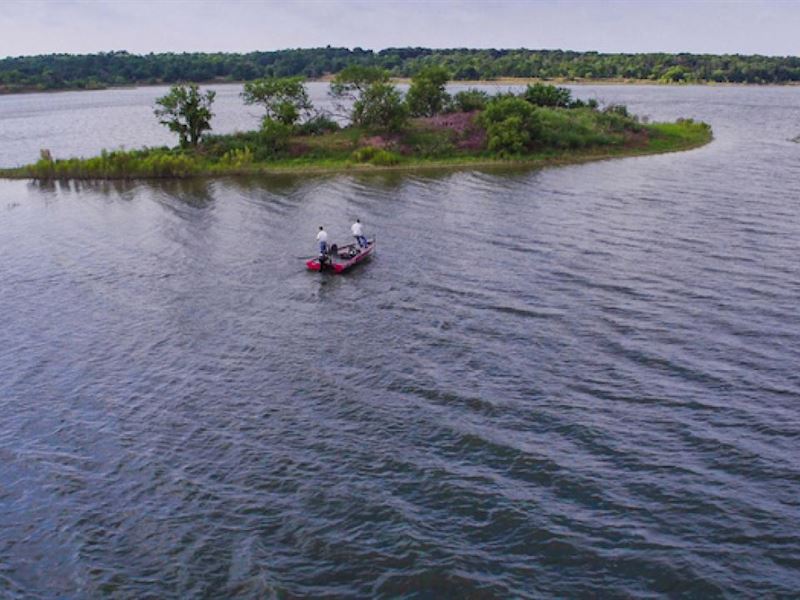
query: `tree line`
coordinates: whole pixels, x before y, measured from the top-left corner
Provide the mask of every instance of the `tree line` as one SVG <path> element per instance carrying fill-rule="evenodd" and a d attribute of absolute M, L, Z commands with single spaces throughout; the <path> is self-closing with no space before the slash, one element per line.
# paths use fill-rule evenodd
<path fill-rule="evenodd" d="M 573 100 L 570 89 L 542 83 L 529 84 L 521 94 L 501 91 L 491 96 L 484 91 L 472 88 L 451 95 L 445 88 L 452 75 L 441 66 L 427 66 L 412 77 L 410 86 L 405 96 L 391 83 L 389 71 L 378 67 L 350 65 L 336 75 L 330 85 L 330 95 L 341 111 L 347 115 L 350 125 L 362 132 L 397 134 L 407 129 L 411 117 L 434 117 L 443 113 L 470 113 L 470 118 L 486 132 L 486 148 L 498 155 L 516 155 L 530 150 L 543 140 L 544 122 L 540 109 L 584 109 L 597 114 L 591 119 L 604 121 L 604 125 L 616 124 L 620 131 L 639 127 L 637 119 L 631 117 L 624 106 L 608 106 L 601 116 L 597 100 Z M 264 78 L 245 83 L 241 96 L 246 105 L 260 105 L 264 111 L 260 129 L 251 140 L 260 160 L 271 158 L 285 150 L 292 135 L 319 135 L 338 130 L 340 126 L 327 113 L 316 111 L 310 101 L 301 76 L 275 78 Z M 156 100 L 155 114 L 161 123 L 178 135 L 180 149 L 196 151 L 201 141 L 205 142 L 203 152 L 240 158 L 242 151 L 253 152 L 252 147 L 229 147 L 229 142 L 237 136 L 206 136 L 212 127 L 214 91 L 201 92 L 198 83 L 172 85 L 169 93 Z M 561 127 L 555 137 L 563 139 L 566 127 Z M 549 118 L 567 122 L 555 112 Z M 593 134 L 584 122 L 584 134 Z M 547 140 L 557 147 L 561 139 Z M 581 144 L 598 143 L 599 137 Z M 579 123 L 572 121 L 570 127 L 579 129 Z"/>
<path fill-rule="evenodd" d="M 70 89 L 97 89 L 117 85 L 174 83 L 178 82 L 251 81 L 264 78 L 300 76 L 310 78 L 334 75 L 351 66 L 373 67 L 386 70 L 394 77 L 410 77 L 428 67 L 443 67 L 454 80 L 490 80 L 502 77 L 516 77 L 573 80 L 646 80 L 671 83 L 716 82 L 763 84 L 800 82 L 800 57 L 790 56 L 732 55 L 647 53 L 637 54 L 611 54 L 554 50 L 529 50 L 392 48 L 376 51 L 360 49 L 326 47 L 245 53 L 169 53 L 138 55 L 122 51 L 83 55 L 58 54 L 0 58 L 0 92 Z"/>

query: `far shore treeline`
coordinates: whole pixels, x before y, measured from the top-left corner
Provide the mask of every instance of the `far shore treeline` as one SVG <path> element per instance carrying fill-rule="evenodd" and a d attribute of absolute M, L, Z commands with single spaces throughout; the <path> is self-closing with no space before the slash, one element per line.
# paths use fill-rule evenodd
<path fill-rule="evenodd" d="M 800 82 L 800 56 L 781 57 L 753 55 L 670 54 L 666 53 L 612 54 L 550 50 L 506 49 L 465 49 L 391 48 L 379 51 L 327 47 L 246 53 L 170 53 L 139 55 L 121 51 L 84 55 L 59 54 L 0 58 L 0 93 L 79 89 L 100 89 L 110 86 L 145 84 L 168 84 L 184 81 L 201 82 L 250 81 L 266 77 L 301 76 L 314 79 L 339 73 L 346 67 L 356 65 L 385 69 L 394 77 L 411 77 L 424 68 L 436 66 L 446 68 L 454 81 L 489 80 L 506 77 L 532 78 L 566 81 L 649 81 L 663 83 L 711 83 L 782 84 Z"/>

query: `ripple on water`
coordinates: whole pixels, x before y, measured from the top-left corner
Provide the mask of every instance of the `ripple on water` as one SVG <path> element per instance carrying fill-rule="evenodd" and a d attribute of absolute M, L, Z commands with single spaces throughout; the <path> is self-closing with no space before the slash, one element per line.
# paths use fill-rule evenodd
<path fill-rule="evenodd" d="M 578 92 L 632 103 L 658 119 L 688 114 L 711 121 L 718 140 L 695 152 L 534 171 L 518 170 L 47 186 L 5 181 L 0 188 L 14 207 L 0 217 L 0 315 L 0 503 L 0 597 L 239 597 L 394 596 L 555 597 L 593 596 L 790 597 L 800 586 L 799 376 L 800 346 L 797 177 L 783 126 L 792 105 L 781 88 L 579 88 Z M 349 224 L 357 216 L 380 241 L 375 257 L 345 278 L 308 274 L 300 257 L 314 253 L 314 232 L 323 223 L 336 241 L 349 239 Z M 752 107 L 767 119 L 755 132 Z"/>

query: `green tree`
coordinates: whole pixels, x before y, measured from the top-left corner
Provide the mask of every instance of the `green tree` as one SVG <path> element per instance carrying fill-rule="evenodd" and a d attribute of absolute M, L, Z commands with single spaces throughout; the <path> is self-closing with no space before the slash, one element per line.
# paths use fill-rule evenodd
<path fill-rule="evenodd" d="M 449 100 L 449 94 L 445 91 L 445 86 L 451 75 L 443 66 L 431 66 L 423 69 L 413 77 L 406 99 L 412 116 L 432 116 L 442 111 Z"/>
<path fill-rule="evenodd" d="M 388 131 L 397 131 L 402 129 L 408 121 L 408 109 L 400 93 L 393 85 L 383 82 L 377 82 L 366 88 L 353 106 L 353 122 L 357 125 L 370 129 Z"/>
<path fill-rule="evenodd" d="M 373 67 L 356 64 L 347 66 L 338 73 L 331 83 L 329 95 L 334 99 L 335 106 L 341 115 L 348 114 L 352 121 L 356 122 L 355 103 L 359 101 L 366 90 L 372 85 L 389 83 L 389 72 L 379 67 Z"/>
<path fill-rule="evenodd" d="M 211 129 L 210 120 L 214 114 L 210 110 L 215 97 L 215 91 L 207 91 L 204 95 L 200 92 L 197 84 L 173 85 L 168 94 L 157 99 L 156 103 L 159 107 L 154 110 L 156 116 L 160 119 L 160 123 L 167 126 L 171 131 L 178 134 L 181 147 L 191 146 L 196 147 L 203 132 Z"/>
<path fill-rule="evenodd" d="M 241 95 L 246 104 L 261 104 L 267 112 L 264 118 L 277 121 L 290 126 L 295 124 L 301 116 L 308 115 L 313 108 L 303 83 L 304 77 L 285 77 L 283 78 L 264 78 L 249 82 L 244 85 L 244 90 Z"/>
<path fill-rule="evenodd" d="M 370 86 L 377 83 L 386 83 L 389 79 L 389 73 L 384 68 L 354 64 L 346 67 L 337 74 L 331 83 L 330 90 L 331 95 L 337 98 L 349 98 L 356 100 Z"/>
<path fill-rule="evenodd" d="M 558 87 L 547 84 L 536 83 L 528 86 L 523 95 L 524 98 L 533 105 L 547 107 L 568 107 L 571 101 L 571 92 L 568 88 Z"/>
<path fill-rule="evenodd" d="M 483 110 L 486 106 L 489 100 L 489 94 L 479 89 L 471 88 L 456 93 L 452 98 L 451 107 L 452 111 L 468 112 L 478 110 Z"/>
<path fill-rule="evenodd" d="M 487 131 L 488 148 L 502 155 L 509 154 L 519 154 L 526 150 L 531 148 L 540 136 L 542 131 L 542 124 L 538 109 L 524 99 L 513 96 L 504 96 L 491 101 L 480 115 L 480 122 Z"/>
<path fill-rule="evenodd" d="M 687 78 L 687 70 L 680 66 L 673 66 L 666 70 L 661 77 L 662 80 L 670 82 L 681 82 Z"/>

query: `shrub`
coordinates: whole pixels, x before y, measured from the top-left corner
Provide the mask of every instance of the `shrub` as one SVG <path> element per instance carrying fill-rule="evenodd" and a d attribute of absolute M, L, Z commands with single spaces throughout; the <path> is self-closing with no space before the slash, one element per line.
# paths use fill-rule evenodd
<path fill-rule="evenodd" d="M 264 118 L 261 129 L 258 135 L 258 142 L 254 155 L 256 160 L 262 161 L 275 157 L 288 148 L 289 142 L 292 132 L 292 127 L 281 122 L 273 120 L 269 118 Z"/>
<path fill-rule="evenodd" d="M 398 164 L 400 161 L 400 157 L 395 153 L 381 149 L 376 152 L 369 162 L 374 165 L 379 166 L 390 166 Z"/>
<path fill-rule="evenodd" d="M 376 154 L 381 149 L 371 146 L 365 146 L 367 147 L 360 148 L 354 151 L 351 156 L 354 161 L 358 162 L 369 162 Z"/>
<path fill-rule="evenodd" d="M 571 91 L 566 88 L 545 84 L 537 83 L 533 85 L 529 85 L 523 94 L 524 99 L 536 106 L 547 107 L 568 107 L 571 102 Z"/>
<path fill-rule="evenodd" d="M 423 69 L 412 78 L 412 82 L 406 97 L 406 101 L 412 116 L 432 116 L 441 112 L 449 100 L 449 94 L 445 91 L 445 86 L 450 76 L 449 72 L 442 66 L 430 66 Z"/>
<path fill-rule="evenodd" d="M 430 134 L 432 135 L 419 136 L 414 146 L 414 154 L 422 157 L 429 158 L 449 155 L 453 152 L 454 146 L 448 135 L 444 135 Z"/>
<path fill-rule="evenodd" d="M 626 107 L 622 105 L 612 105 L 598 113 L 598 123 L 607 130 L 613 132 L 623 132 L 628 131 L 637 132 L 642 130 L 644 126 L 639 123 L 638 118 L 629 114 Z"/>
<path fill-rule="evenodd" d="M 592 98 L 586 101 L 578 99 L 574 100 L 569 104 L 568 108 L 572 109 L 587 108 L 594 110 L 598 110 L 599 104 L 597 100 Z"/>
<path fill-rule="evenodd" d="M 522 118 L 518 116 L 511 116 L 501 121 L 489 124 L 487 128 L 488 142 L 488 149 L 503 155 L 507 155 L 520 154 L 530 145 L 531 139 L 530 133 L 524 128 Z"/>
<path fill-rule="evenodd" d="M 245 146 L 244 148 L 231 150 L 225 153 L 219 161 L 221 165 L 237 168 L 246 166 L 252 163 L 255 156 L 249 146 Z"/>
<path fill-rule="evenodd" d="M 606 132 L 598 115 L 589 109 L 566 110 L 542 109 L 540 115 L 542 122 L 541 142 L 544 146 L 559 149 L 574 149 L 598 145 L 602 145 L 622 140 L 621 136 L 613 137 Z"/>
<path fill-rule="evenodd" d="M 353 119 L 355 124 L 372 130 L 397 131 L 404 127 L 408 119 L 408 108 L 404 102 L 399 91 L 391 84 L 379 82 L 371 85 L 362 93 L 360 98 L 353 105 Z"/>
<path fill-rule="evenodd" d="M 541 132 L 541 120 L 537 108 L 521 98 L 513 96 L 504 96 L 490 102 L 479 118 L 480 122 L 486 129 L 489 149 L 504 155 L 509 154 L 518 154 L 531 147 L 537 140 Z"/>
<path fill-rule="evenodd" d="M 299 135 L 320 135 L 338 130 L 340 127 L 338 123 L 326 115 L 322 114 L 317 114 L 314 117 L 295 127 L 295 132 Z"/>
<path fill-rule="evenodd" d="M 456 93 L 452 98 L 449 108 L 452 112 L 469 112 L 477 110 L 484 110 L 489 100 L 489 95 L 484 91 L 472 88 L 467 90 Z"/>
<path fill-rule="evenodd" d="M 393 152 L 372 146 L 367 146 L 358 149 L 353 152 L 351 156 L 354 161 L 361 163 L 368 163 L 379 166 L 390 166 L 400 163 L 400 156 Z"/>
<path fill-rule="evenodd" d="M 606 113 L 619 115 L 625 117 L 629 117 L 631 116 L 626 106 L 621 104 L 610 104 L 602 111 Z"/>

